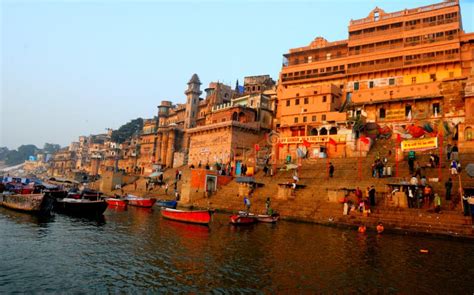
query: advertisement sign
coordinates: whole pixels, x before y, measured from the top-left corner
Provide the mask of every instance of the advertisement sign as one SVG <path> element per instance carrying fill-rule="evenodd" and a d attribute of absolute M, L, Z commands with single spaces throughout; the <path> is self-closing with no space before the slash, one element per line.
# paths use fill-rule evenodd
<path fill-rule="evenodd" d="M 405 140 L 401 142 L 401 147 L 402 151 L 412 151 L 423 150 L 434 149 L 438 147 L 438 139 L 437 137 L 433 137 L 431 138 L 417 139 L 409 140 Z"/>
<path fill-rule="evenodd" d="M 405 109 L 388 109 L 390 110 L 386 110 L 386 115 L 385 119 L 388 120 L 404 120 L 405 118 Z"/>

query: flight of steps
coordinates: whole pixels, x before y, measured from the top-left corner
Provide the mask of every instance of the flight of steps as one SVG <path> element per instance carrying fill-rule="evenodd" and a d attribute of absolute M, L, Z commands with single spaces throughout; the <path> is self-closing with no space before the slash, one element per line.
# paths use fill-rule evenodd
<path fill-rule="evenodd" d="M 267 197 L 271 197 L 272 207 L 281 214 L 282 218 L 336 225 L 357 226 L 363 223 L 373 228 L 379 222 L 383 222 L 386 228 L 412 232 L 412 231 L 446 235 L 474 237 L 471 218 L 462 216 L 460 205 L 453 210 L 447 208 L 444 198 L 444 181 L 450 177 L 449 164 L 443 158 L 442 182 L 430 182 L 433 188 L 442 198 L 442 214 L 437 214 L 428 209 L 415 209 L 386 207 L 383 198 L 388 189 L 387 183 L 395 183 L 401 180 L 409 180 L 410 176 L 407 161 L 402 159 L 399 163 L 399 178 L 372 178 L 371 166 L 377 156 L 384 157 L 388 155 L 388 150 L 393 148 L 393 140 L 380 140 L 361 162 L 362 180 L 358 174 L 359 161 L 357 158 L 329 159 L 335 167 L 334 178 L 327 178 L 327 159 L 306 159 L 302 161 L 302 165 L 299 170 L 299 184 L 303 184 L 308 187 L 296 191 L 296 198 L 292 200 L 278 200 L 276 196 L 278 189 L 278 183 L 291 182 L 293 171 L 277 171 L 274 177 L 265 176 L 261 170 L 255 176 L 256 181 L 265 185 L 256 189 L 254 194 L 251 198 L 253 212 L 260 213 L 265 211 L 265 201 Z M 358 186 L 365 194 L 365 189 L 371 185 L 375 186 L 377 192 L 377 205 L 367 217 L 358 212 L 352 212 L 345 217 L 342 213 L 342 204 L 327 202 L 327 190 L 337 188 L 354 188 Z M 238 211 L 244 208 L 243 199 L 238 196 L 239 185 L 234 181 L 219 189 L 217 193 L 210 198 L 197 200 L 192 204 L 197 207 L 210 207 L 226 211 Z M 438 178 L 438 169 L 432 168 L 424 168 L 422 173 L 428 178 Z M 474 181 L 463 171 L 461 175 L 463 187 L 474 186 Z M 474 163 L 474 154 L 461 155 L 460 159 L 464 167 L 469 163 Z M 395 156 L 393 151 L 387 160 L 395 175 Z M 429 162 L 429 155 L 417 155 L 417 159 L 422 165 Z M 453 194 L 457 193 L 459 186 L 458 178 L 453 178 Z"/>

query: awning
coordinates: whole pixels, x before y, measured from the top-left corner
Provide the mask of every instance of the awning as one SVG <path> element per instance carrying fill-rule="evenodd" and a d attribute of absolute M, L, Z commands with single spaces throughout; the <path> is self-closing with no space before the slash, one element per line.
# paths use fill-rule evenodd
<path fill-rule="evenodd" d="M 255 178 L 253 177 L 237 177 L 236 180 L 237 183 L 255 183 Z"/>
<path fill-rule="evenodd" d="M 153 178 L 158 177 L 164 173 L 162 172 L 155 172 L 151 173 L 148 177 Z"/>

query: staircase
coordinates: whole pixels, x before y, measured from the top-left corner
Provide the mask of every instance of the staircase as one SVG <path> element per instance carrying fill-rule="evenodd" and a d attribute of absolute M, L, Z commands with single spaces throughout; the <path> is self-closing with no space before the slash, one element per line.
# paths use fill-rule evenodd
<path fill-rule="evenodd" d="M 265 201 L 267 197 L 271 198 L 273 208 L 280 213 L 283 219 L 315 222 L 323 224 L 348 226 L 355 227 L 363 223 L 370 227 L 375 227 L 378 222 L 383 222 L 386 229 L 407 232 L 419 232 L 442 235 L 474 237 L 471 218 L 462 216 L 460 205 L 453 210 L 447 209 L 445 199 L 444 181 L 450 177 L 449 165 L 442 158 L 442 182 L 428 182 L 442 198 L 442 209 L 441 214 L 437 214 L 428 209 L 414 209 L 390 207 L 385 206 L 384 202 L 385 194 L 388 189 L 387 183 L 396 183 L 402 180 L 409 180 L 410 175 L 407 161 L 401 159 L 398 165 L 399 177 L 379 178 L 372 178 L 371 165 L 377 157 L 387 157 L 389 166 L 392 166 L 392 174 L 395 175 L 395 163 L 394 142 L 390 140 L 378 140 L 366 158 L 362 158 L 359 163 L 359 158 L 328 159 L 304 159 L 299 170 L 299 183 L 307 186 L 303 189 L 297 190 L 295 200 L 279 200 L 275 198 L 278 188 L 278 183 L 291 182 L 293 171 L 277 171 L 273 177 L 265 176 L 260 170 L 255 176 L 256 181 L 265 185 L 256 189 L 254 194 L 251 198 L 253 212 L 262 214 L 265 210 Z M 352 212 L 346 216 L 342 214 L 342 204 L 328 202 L 328 189 L 360 187 L 363 192 L 371 185 L 375 186 L 377 193 L 377 205 L 367 217 L 358 212 Z M 238 196 L 239 185 L 234 181 L 219 189 L 217 193 L 208 199 L 196 200 L 193 205 L 199 207 L 211 207 L 225 211 L 237 211 L 244 208 L 243 199 Z M 429 179 L 438 177 L 438 168 L 424 168 L 421 173 Z M 474 154 L 461 154 L 460 158 L 464 168 L 469 163 L 474 163 Z M 474 186 L 474 181 L 463 171 L 461 175 L 463 187 Z M 327 172 L 328 161 L 332 162 L 335 167 L 334 178 L 329 178 Z M 429 154 L 419 155 L 416 159 L 422 165 L 429 162 Z M 458 179 L 453 178 L 454 185 L 452 192 L 455 198 L 459 187 Z M 358 170 L 359 164 L 361 167 L 361 179 Z M 387 151 L 392 150 L 391 156 Z"/>

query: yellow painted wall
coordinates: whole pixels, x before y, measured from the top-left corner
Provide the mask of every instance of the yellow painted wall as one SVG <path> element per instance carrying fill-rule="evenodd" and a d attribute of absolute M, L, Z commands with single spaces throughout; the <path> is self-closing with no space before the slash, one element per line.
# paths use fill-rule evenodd
<path fill-rule="evenodd" d="M 432 82 L 430 78 L 431 73 L 427 72 L 425 73 L 419 73 L 415 74 L 407 75 L 403 77 L 403 85 L 411 85 L 412 83 L 412 77 L 416 77 L 416 83 L 427 83 Z M 454 73 L 453 79 L 455 77 L 459 77 L 463 74 L 461 68 L 454 68 L 456 69 L 451 69 L 447 70 L 439 71 L 436 72 L 436 78 L 438 81 L 443 79 L 450 78 L 450 72 Z"/>

